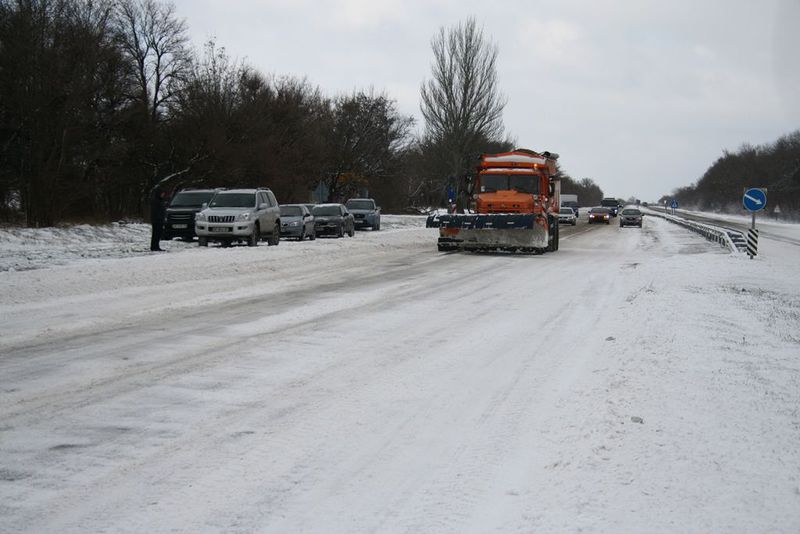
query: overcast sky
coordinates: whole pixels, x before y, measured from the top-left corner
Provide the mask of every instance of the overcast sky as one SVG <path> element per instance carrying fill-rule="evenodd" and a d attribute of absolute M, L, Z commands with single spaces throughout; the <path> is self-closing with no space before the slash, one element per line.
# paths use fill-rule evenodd
<path fill-rule="evenodd" d="M 504 116 L 505 128 L 520 147 L 559 152 L 561 165 L 573 178 L 591 177 L 607 195 L 654 200 L 678 187 L 694 183 L 725 150 L 736 150 L 744 143 L 765 144 L 800 127 L 800 0 L 589 1 L 355 0 L 330 1 L 292 0 L 176 0 L 177 14 L 187 20 L 191 37 L 198 47 L 212 36 L 233 58 L 242 59 L 265 74 L 301 76 L 330 96 L 374 87 L 397 101 L 400 112 L 416 117 L 418 130 L 424 128 L 419 109 L 419 87 L 431 73 L 431 39 L 441 26 L 449 27 L 475 15 L 486 36 L 499 46 L 498 71 L 500 87 L 507 100 Z"/>

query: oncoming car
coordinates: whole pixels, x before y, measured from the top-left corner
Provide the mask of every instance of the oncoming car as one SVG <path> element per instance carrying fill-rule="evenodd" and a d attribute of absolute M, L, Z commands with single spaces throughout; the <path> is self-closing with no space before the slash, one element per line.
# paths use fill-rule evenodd
<path fill-rule="evenodd" d="M 574 211 L 571 207 L 561 207 L 559 211 L 559 224 L 569 224 L 575 226 L 577 223 L 577 218 Z"/>
<path fill-rule="evenodd" d="M 600 207 L 590 208 L 589 217 L 588 224 L 601 223 L 610 224 L 611 212 L 609 208 Z"/>
<path fill-rule="evenodd" d="M 640 228 L 642 227 L 643 215 L 639 209 L 635 208 L 624 208 L 621 212 L 619 218 L 619 227 L 630 226 L 637 226 Z"/>

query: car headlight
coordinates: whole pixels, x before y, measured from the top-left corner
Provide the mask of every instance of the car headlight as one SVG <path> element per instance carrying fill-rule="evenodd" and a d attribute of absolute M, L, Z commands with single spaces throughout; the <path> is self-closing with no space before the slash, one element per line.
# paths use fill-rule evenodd
<path fill-rule="evenodd" d="M 246 212 L 239 214 L 236 219 L 237 220 L 242 221 L 246 221 L 250 220 L 250 212 Z"/>
<path fill-rule="evenodd" d="M 301 226 L 299 225 L 302 224 L 298 221 L 293 221 L 288 224 L 288 226 L 293 227 Z"/>
<path fill-rule="evenodd" d="M 196 212 L 195 219 L 197 221 L 206 221 L 206 214 L 202 212 L 198 212 L 197 214 Z"/>

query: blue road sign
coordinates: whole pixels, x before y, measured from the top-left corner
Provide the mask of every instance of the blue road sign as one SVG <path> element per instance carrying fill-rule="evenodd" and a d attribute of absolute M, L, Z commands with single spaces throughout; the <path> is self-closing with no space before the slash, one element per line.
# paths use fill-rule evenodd
<path fill-rule="evenodd" d="M 755 188 L 751 188 L 746 190 L 743 197 L 743 204 L 746 209 L 752 212 L 760 211 L 765 208 L 767 202 L 766 193 L 761 189 Z"/>
<path fill-rule="evenodd" d="M 452 186 L 448 186 L 447 188 L 447 192 L 448 202 L 453 203 L 455 200 L 455 191 L 453 187 Z"/>
<path fill-rule="evenodd" d="M 677 200 L 672 200 L 671 207 L 673 209 L 674 209 L 678 208 L 678 204 Z"/>

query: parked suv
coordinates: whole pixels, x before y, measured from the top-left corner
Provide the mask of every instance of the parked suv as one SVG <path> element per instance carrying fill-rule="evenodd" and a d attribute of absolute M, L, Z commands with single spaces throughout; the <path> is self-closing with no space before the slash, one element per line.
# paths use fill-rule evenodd
<path fill-rule="evenodd" d="M 280 211 L 278 202 L 270 189 L 232 189 L 217 192 L 208 204 L 209 206 L 196 214 L 195 224 L 200 246 L 207 246 L 209 241 L 216 241 L 226 246 L 234 242 L 244 241 L 250 246 L 255 246 L 266 235 L 269 245 L 278 245 L 280 240 Z"/>
<path fill-rule="evenodd" d="M 174 196 L 166 210 L 163 233 L 163 240 L 170 240 L 179 237 L 190 242 L 195 236 L 195 215 L 203 208 L 203 204 L 207 204 L 219 189 L 183 189 Z"/>
<path fill-rule="evenodd" d="M 380 208 L 373 199 L 365 198 L 355 198 L 347 201 L 346 206 L 349 211 L 353 214 L 355 227 L 357 229 L 369 227 L 374 231 L 380 230 Z"/>

